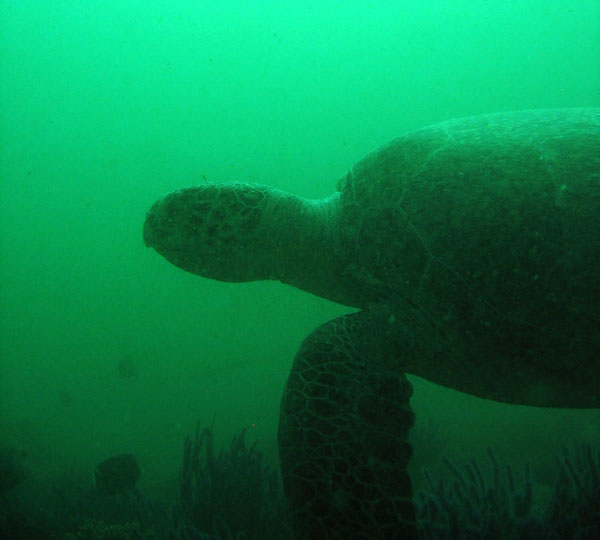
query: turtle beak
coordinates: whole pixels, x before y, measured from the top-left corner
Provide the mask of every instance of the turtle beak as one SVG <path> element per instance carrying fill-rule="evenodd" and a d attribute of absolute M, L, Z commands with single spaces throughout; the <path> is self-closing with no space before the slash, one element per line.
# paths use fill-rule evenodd
<path fill-rule="evenodd" d="M 187 237 L 182 231 L 182 226 L 185 222 L 187 214 L 186 199 L 181 197 L 181 191 L 176 191 L 167 194 L 157 200 L 147 212 L 143 228 L 143 237 L 145 245 L 152 248 L 172 262 L 172 257 L 176 255 L 179 257 L 181 251 L 187 249 L 186 241 Z"/>
<path fill-rule="evenodd" d="M 180 205 L 177 204 L 179 199 L 176 192 L 170 192 L 156 200 L 147 212 L 143 228 L 143 237 L 145 245 L 160 251 L 168 246 L 167 242 L 172 234 L 177 222 L 176 216 L 180 211 Z"/>
<path fill-rule="evenodd" d="M 168 246 L 167 242 L 171 236 L 176 222 L 175 217 L 178 209 L 174 202 L 177 203 L 177 197 L 173 197 L 173 193 L 168 193 L 156 201 L 147 212 L 143 228 L 143 237 L 145 245 L 160 251 Z"/>
<path fill-rule="evenodd" d="M 146 214 L 146 216 L 143 228 L 143 237 L 146 247 L 154 247 L 156 238 L 156 233 L 157 219 L 156 214 L 154 211 L 158 203 L 157 201 Z"/>

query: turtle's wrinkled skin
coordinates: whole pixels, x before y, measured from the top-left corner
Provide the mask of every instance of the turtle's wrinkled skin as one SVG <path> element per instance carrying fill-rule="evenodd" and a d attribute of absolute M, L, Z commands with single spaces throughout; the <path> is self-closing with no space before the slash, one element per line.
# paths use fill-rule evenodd
<path fill-rule="evenodd" d="M 203 276 L 228 281 L 275 279 L 360 310 L 324 324 L 305 339 L 295 359 L 282 400 L 279 436 L 281 466 L 297 539 L 416 539 L 410 480 L 405 470 L 412 451 L 407 441 L 414 417 L 409 405 L 411 387 L 404 374 L 410 373 L 451 388 L 501 402 L 550 407 L 594 408 L 600 406 L 600 108 L 580 108 L 499 113 L 448 121 L 402 136 L 363 159 L 339 182 L 337 192 L 323 201 L 308 200 L 265 187 L 233 183 L 208 185 L 176 191 L 157 201 L 145 217 L 144 241 L 177 266 Z"/>

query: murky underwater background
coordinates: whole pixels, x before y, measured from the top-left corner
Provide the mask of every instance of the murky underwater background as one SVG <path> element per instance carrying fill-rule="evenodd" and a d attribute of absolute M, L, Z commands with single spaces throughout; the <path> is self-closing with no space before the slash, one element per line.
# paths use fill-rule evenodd
<path fill-rule="evenodd" d="M 334 191 L 336 180 L 366 153 L 402 133 L 444 119 L 485 112 L 532 108 L 600 105 L 600 4 L 597 0 L 333 2 L 263 2 L 3 0 L 0 13 L 0 442 L 26 450 L 31 482 L 64 474 L 90 477 L 97 462 L 122 451 L 135 453 L 143 470 L 139 489 L 160 499 L 174 497 L 184 440 L 197 424 L 214 425 L 218 447 L 244 428 L 273 465 L 277 462 L 276 435 L 280 397 L 294 355 L 302 339 L 320 323 L 350 310 L 277 283 L 226 284 L 183 273 L 143 245 L 141 231 L 146 209 L 166 191 L 207 181 L 259 182 L 310 197 L 323 197 Z M 413 476 L 418 487 L 423 464 L 436 468 L 442 453 L 459 461 L 483 455 L 490 444 L 502 460 L 520 467 L 527 459 L 541 478 L 563 446 L 578 440 L 600 445 L 600 412 L 526 408 L 497 404 L 443 389 L 413 377 L 415 413 Z"/>

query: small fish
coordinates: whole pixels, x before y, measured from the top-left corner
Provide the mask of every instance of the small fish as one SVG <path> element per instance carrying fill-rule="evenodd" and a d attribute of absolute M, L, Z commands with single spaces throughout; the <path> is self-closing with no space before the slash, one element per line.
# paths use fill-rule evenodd
<path fill-rule="evenodd" d="M 97 465 L 94 474 L 94 482 L 96 490 L 100 493 L 106 495 L 113 495 L 124 492 L 133 488 L 141 476 L 141 472 L 136 457 L 132 454 L 122 454 L 106 459 Z"/>

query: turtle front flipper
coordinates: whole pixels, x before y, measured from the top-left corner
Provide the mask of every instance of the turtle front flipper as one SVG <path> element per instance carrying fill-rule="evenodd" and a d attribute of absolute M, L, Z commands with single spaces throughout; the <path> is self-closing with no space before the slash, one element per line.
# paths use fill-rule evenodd
<path fill-rule="evenodd" d="M 408 442 L 408 433 L 414 422 L 414 415 L 408 403 L 413 388 L 403 373 L 392 369 L 388 356 L 399 350 L 385 329 L 385 322 L 380 315 L 367 311 L 347 315 L 323 324 L 304 340 L 296 357 L 283 395 L 278 438 L 282 474 L 296 538 L 305 540 L 416 539 L 415 510 L 411 498 L 411 482 L 406 469 L 412 450 Z"/>

